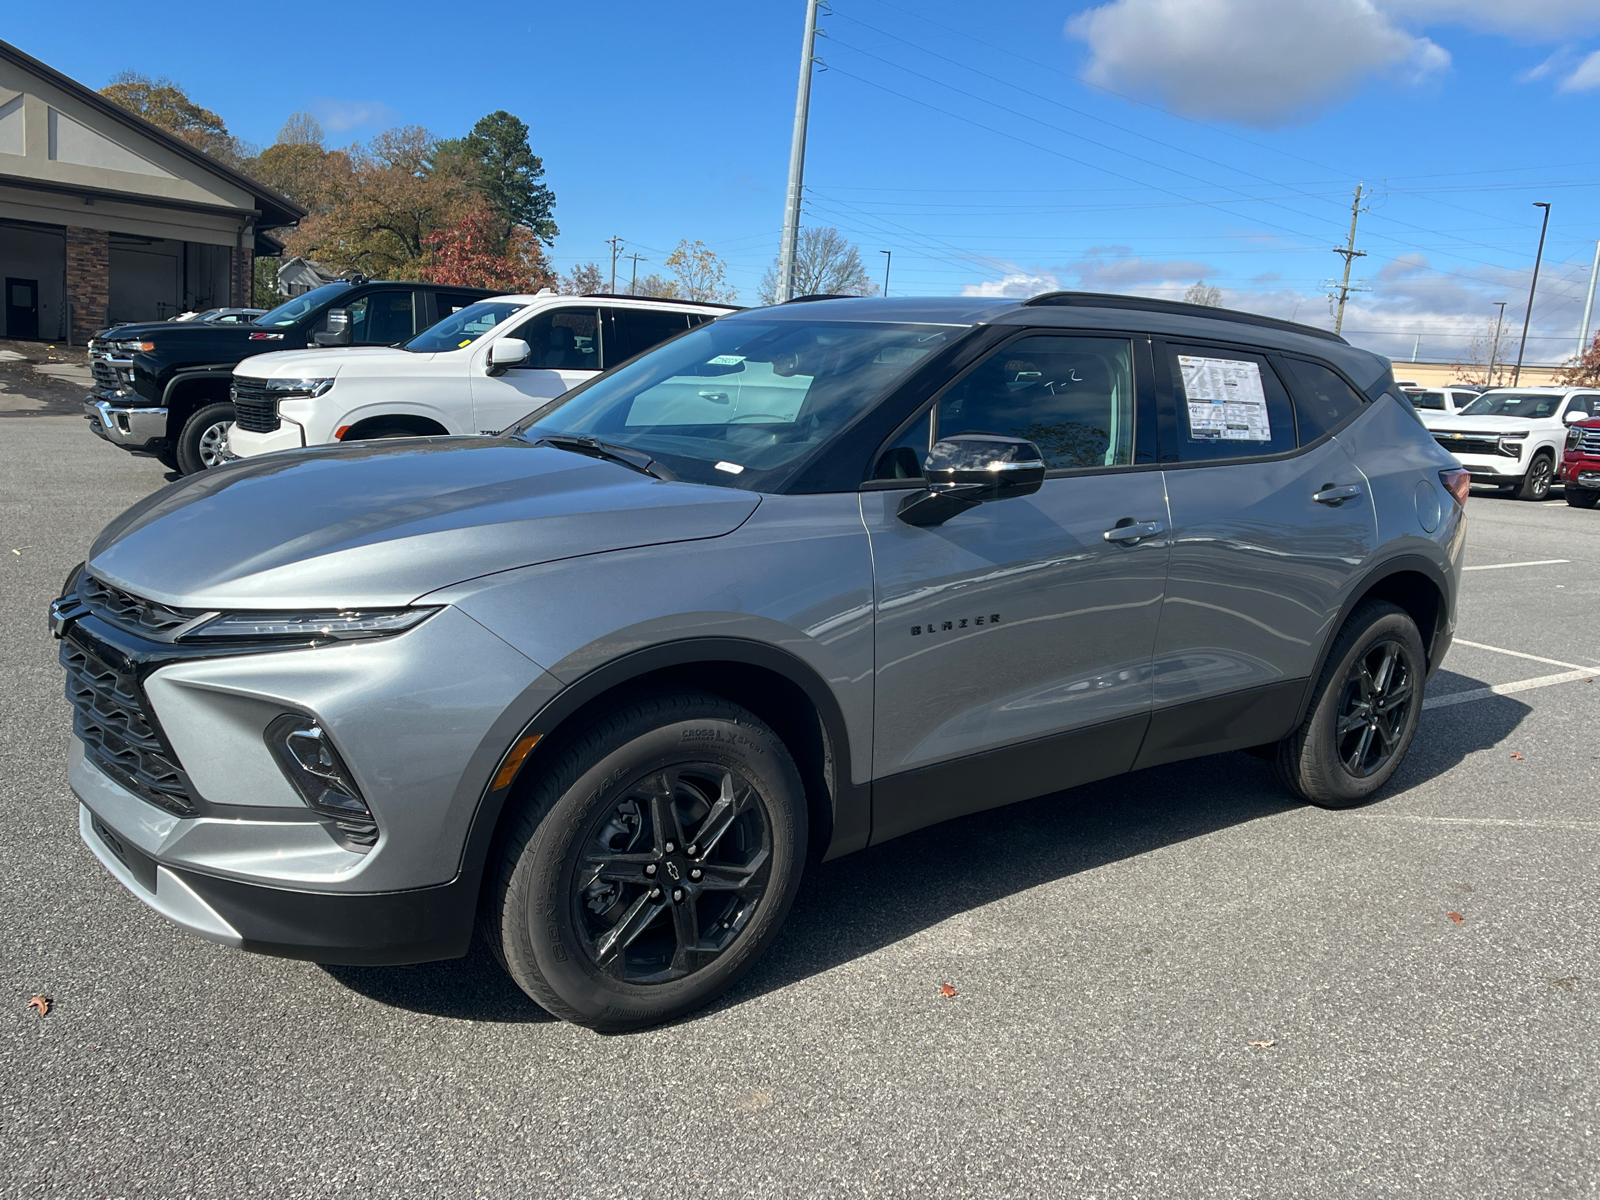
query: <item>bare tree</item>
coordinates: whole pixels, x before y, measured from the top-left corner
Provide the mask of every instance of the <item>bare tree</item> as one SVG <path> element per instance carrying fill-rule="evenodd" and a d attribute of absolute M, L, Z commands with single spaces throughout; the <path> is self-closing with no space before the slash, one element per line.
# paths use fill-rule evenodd
<path fill-rule="evenodd" d="M 1514 356 L 1507 353 L 1509 346 L 1513 348 L 1513 340 L 1496 320 L 1490 319 L 1480 331 L 1473 335 L 1463 355 L 1452 367 L 1454 382 L 1479 387 L 1509 386 L 1514 366 Z M 1491 359 L 1493 363 L 1492 376 L 1490 372 Z"/>
<path fill-rule="evenodd" d="M 324 140 L 324 133 L 320 124 L 314 116 L 304 111 L 297 111 L 290 116 L 278 133 L 275 145 L 303 145 L 321 148 Z"/>
<path fill-rule="evenodd" d="M 798 240 L 794 272 L 795 295 L 827 294 L 865 296 L 877 295 L 879 289 L 871 280 L 860 258 L 859 249 L 833 227 L 807 227 L 802 229 Z M 776 258 L 763 277 L 761 286 L 763 299 L 775 299 L 778 288 L 778 262 Z"/>
<path fill-rule="evenodd" d="M 678 284 L 658 274 L 652 273 L 636 280 L 630 289 L 632 295 L 667 299 L 679 297 Z"/>
<path fill-rule="evenodd" d="M 1182 300 L 1187 303 L 1212 307 L 1221 307 L 1223 302 L 1221 289 L 1213 285 L 1209 285 L 1201 278 L 1188 287 Z"/>
<path fill-rule="evenodd" d="M 566 275 L 560 278 L 559 289 L 562 294 L 573 295 L 586 295 L 605 291 L 605 278 L 597 263 L 590 262 L 577 265 Z"/>
<path fill-rule="evenodd" d="M 1593 387 L 1600 386 L 1600 335 L 1598 333 L 1582 355 L 1570 360 L 1558 377 L 1558 381 L 1562 386 L 1573 387 Z"/>
<path fill-rule="evenodd" d="M 710 302 L 734 302 L 737 298 L 737 290 L 727 284 L 723 261 L 701 241 L 690 242 L 685 238 L 666 259 L 664 265 L 676 275 L 676 295 L 683 299 Z"/>

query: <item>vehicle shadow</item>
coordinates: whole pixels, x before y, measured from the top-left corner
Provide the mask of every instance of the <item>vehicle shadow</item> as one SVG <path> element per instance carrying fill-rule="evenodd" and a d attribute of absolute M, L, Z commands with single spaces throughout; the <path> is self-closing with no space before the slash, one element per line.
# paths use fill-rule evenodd
<path fill-rule="evenodd" d="M 961 913 L 1050 882 L 1298 807 L 1277 782 L 1268 763 L 1241 751 L 1157 767 L 948 822 L 809 870 L 783 932 L 748 977 L 712 1007 L 723 1010 L 874 952 Z M 552 1020 L 510 981 L 486 947 L 477 941 L 465 959 L 401 968 L 327 966 L 323 969 L 338 982 L 381 1003 L 433 1015 L 485 1021 L 524 1022 Z M 1454 768 L 1467 754 L 1492 747 L 1511 734 L 1531 709 L 1512 697 L 1499 698 L 1425 711 L 1422 727 L 1400 772 L 1372 803 L 1378 804 Z M 1460 676 L 1450 680 L 1450 691 L 1483 684 Z"/>

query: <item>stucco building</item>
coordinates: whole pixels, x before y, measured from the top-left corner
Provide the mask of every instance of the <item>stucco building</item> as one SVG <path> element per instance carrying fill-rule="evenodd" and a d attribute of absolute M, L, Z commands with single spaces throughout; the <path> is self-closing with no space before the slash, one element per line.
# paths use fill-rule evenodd
<path fill-rule="evenodd" d="M 0 40 L 0 280 L 4 287 L 0 336 L 84 342 L 97 330 L 115 322 L 166 319 L 188 309 L 251 305 L 255 254 L 278 254 L 282 248 L 269 231 L 291 226 L 306 214 L 296 204 Z"/>

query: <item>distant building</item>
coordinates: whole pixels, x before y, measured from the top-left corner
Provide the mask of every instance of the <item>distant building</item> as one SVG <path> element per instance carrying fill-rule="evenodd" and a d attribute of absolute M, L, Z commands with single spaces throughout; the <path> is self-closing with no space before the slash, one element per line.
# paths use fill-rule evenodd
<path fill-rule="evenodd" d="M 1435 388 L 1457 383 L 1482 382 L 1484 368 L 1481 364 L 1475 368 L 1442 361 L 1419 361 L 1393 360 L 1393 372 L 1396 382 L 1413 382 L 1425 388 Z M 1556 383 L 1555 375 L 1563 368 L 1548 366 L 1531 366 L 1525 364 L 1520 373 L 1519 386 L 1546 386 Z M 1506 367 L 1502 373 L 1502 366 L 1498 361 L 1495 368 L 1496 386 L 1510 386 L 1512 368 Z"/>
<path fill-rule="evenodd" d="M 341 274 L 331 268 L 299 256 L 294 256 L 282 261 L 276 272 L 276 288 L 279 295 L 286 298 L 303 294 L 315 288 L 342 278 Z"/>
<path fill-rule="evenodd" d="M 292 226 L 307 214 L 301 207 L 0 40 L 0 279 L 4 286 L 0 336 L 83 342 L 102 326 L 123 321 L 165 320 L 182 312 L 220 306 L 250 307 L 253 301 L 253 261 L 256 254 L 278 255 L 283 247 L 268 231 Z"/>

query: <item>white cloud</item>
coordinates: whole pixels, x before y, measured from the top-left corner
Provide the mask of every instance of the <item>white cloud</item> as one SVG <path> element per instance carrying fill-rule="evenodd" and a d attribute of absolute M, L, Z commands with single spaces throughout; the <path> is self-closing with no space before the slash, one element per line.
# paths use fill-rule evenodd
<path fill-rule="evenodd" d="M 1416 83 L 1447 69 L 1451 56 L 1432 41 L 1401 29 L 1370 0 L 1114 0 L 1071 19 L 1066 32 L 1088 44 L 1092 55 L 1083 72 L 1089 82 L 1119 90 L 1153 95 L 1174 111 L 1193 117 L 1225 119 L 1265 128 L 1307 118 L 1369 76 L 1394 73 Z"/>
<path fill-rule="evenodd" d="M 1019 269 L 1012 269 L 998 279 L 963 286 L 961 295 L 977 297 L 1006 297 L 1025 298 L 1045 292 L 1061 290 L 1058 276 L 1048 273 L 1033 273 Z"/>
<path fill-rule="evenodd" d="M 371 100 L 354 100 L 319 97 L 311 102 L 312 110 L 325 128 L 331 131 L 340 132 L 360 128 L 386 127 L 395 123 L 399 115 L 393 108 L 381 101 Z"/>
<path fill-rule="evenodd" d="M 1592 90 L 1600 86 L 1600 50 L 1587 55 L 1560 83 L 1559 90 L 1565 92 L 1575 92 Z"/>

